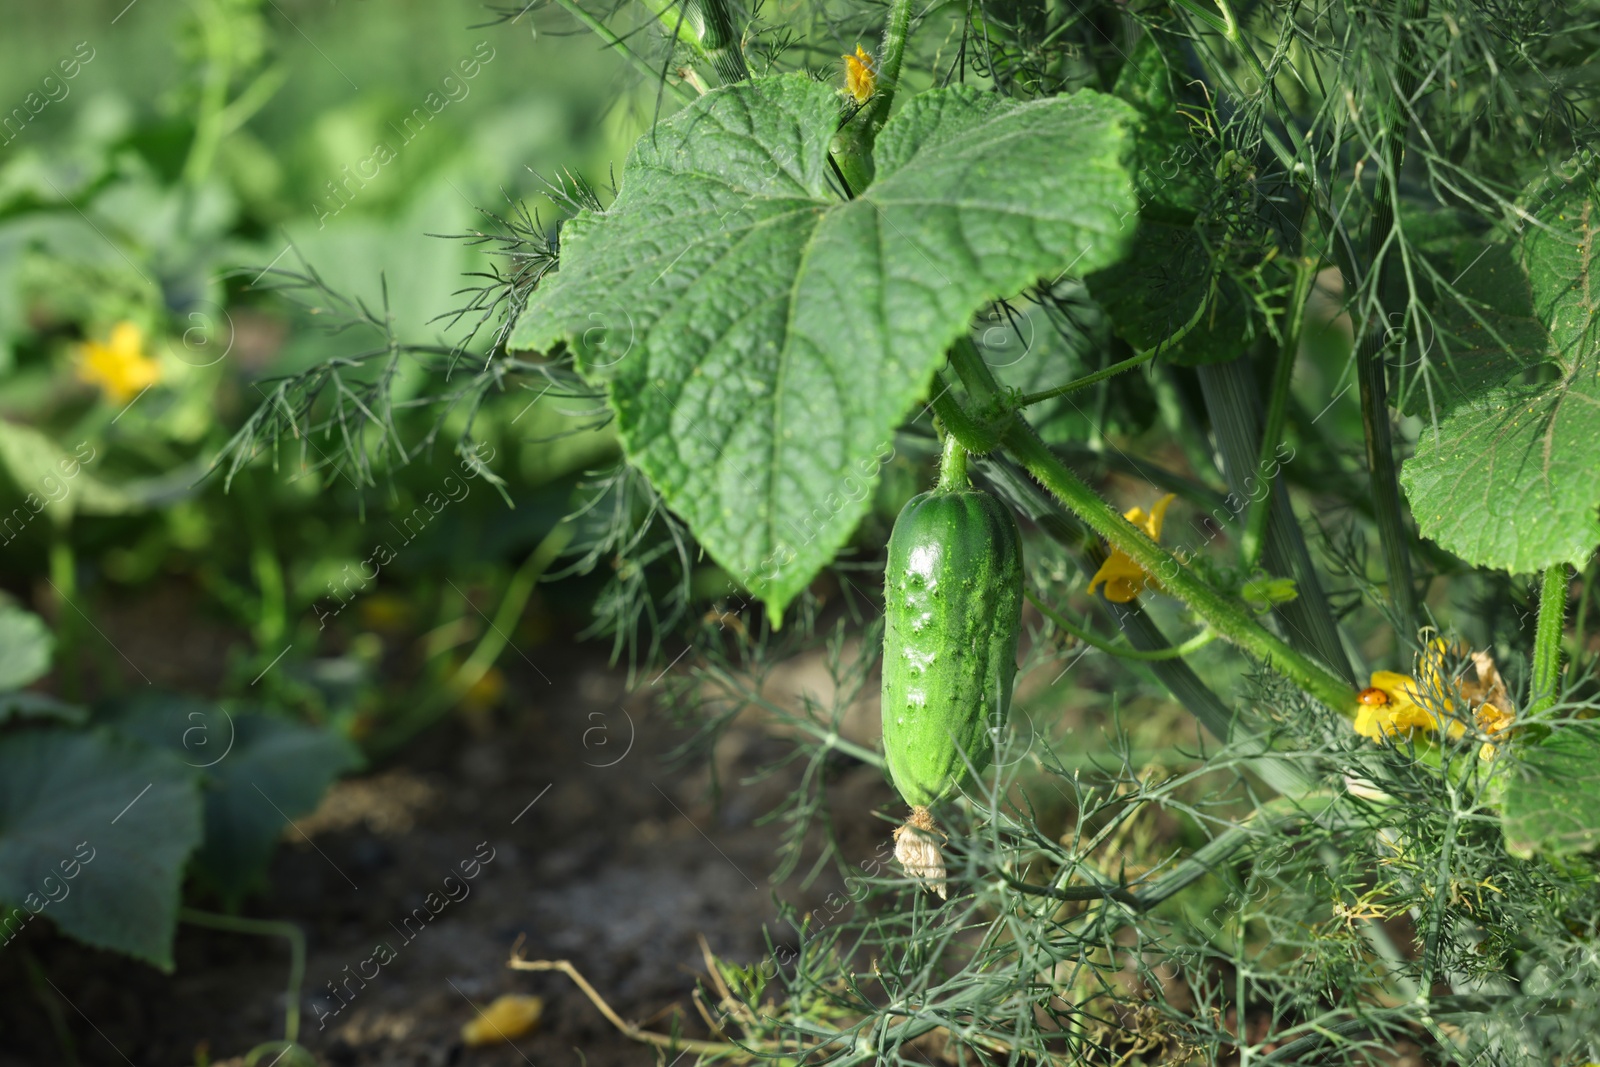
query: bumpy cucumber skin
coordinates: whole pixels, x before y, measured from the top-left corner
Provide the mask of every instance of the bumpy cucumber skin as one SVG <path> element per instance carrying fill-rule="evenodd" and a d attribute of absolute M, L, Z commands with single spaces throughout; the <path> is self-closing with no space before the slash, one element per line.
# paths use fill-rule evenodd
<path fill-rule="evenodd" d="M 908 805 L 925 808 L 960 788 L 970 776 L 967 760 L 979 773 L 990 764 L 993 749 L 987 726 L 1003 723 L 1010 704 L 1022 607 L 1023 573 L 1021 538 L 1012 512 L 991 495 L 971 488 L 923 493 L 909 501 L 897 518 L 889 543 L 885 585 L 886 611 L 881 708 L 885 754 L 893 783 Z"/>

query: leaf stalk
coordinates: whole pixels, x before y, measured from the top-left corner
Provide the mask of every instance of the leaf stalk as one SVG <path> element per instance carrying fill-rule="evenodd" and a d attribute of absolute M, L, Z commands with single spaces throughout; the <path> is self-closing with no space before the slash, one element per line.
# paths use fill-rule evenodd
<path fill-rule="evenodd" d="M 1558 701 L 1561 678 L 1561 645 L 1564 632 L 1569 580 L 1567 564 L 1554 564 L 1543 572 L 1532 662 L 1532 679 L 1528 717 L 1535 717 L 1549 710 Z"/>
<path fill-rule="evenodd" d="M 1342 715 L 1352 716 L 1356 694 L 1352 687 L 1266 630 L 1243 608 L 1217 592 L 1115 510 L 1060 461 L 1024 420 L 1016 420 L 1003 431 L 1002 442 L 1030 474 L 1050 493 L 1116 549 L 1122 550 L 1135 564 L 1162 584 L 1163 589 L 1183 601 L 1220 635 L 1260 660 Z M 968 339 L 963 338 L 951 350 L 952 363 L 980 403 L 998 391 L 993 376 Z"/>

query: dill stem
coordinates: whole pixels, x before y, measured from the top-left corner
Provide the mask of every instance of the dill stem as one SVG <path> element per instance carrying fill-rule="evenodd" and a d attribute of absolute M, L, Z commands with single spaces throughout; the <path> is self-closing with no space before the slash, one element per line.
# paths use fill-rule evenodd
<path fill-rule="evenodd" d="M 1427 16 L 1428 0 L 1399 0 L 1404 9 L 1396 29 L 1400 39 L 1394 112 L 1377 145 L 1382 161 L 1368 247 L 1372 289 L 1379 316 L 1377 323 L 1369 322 L 1358 347 L 1356 365 L 1368 466 L 1372 481 L 1374 512 L 1388 575 L 1390 598 L 1404 633 L 1413 634 L 1417 627 L 1418 607 L 1409 554 L 1410 537 L 1402 511 L 1388 410 L 1386 368 L 1382 355 L 1387 345 L 1386 278 L 1382 260 L 1394 230 L 1394 204 L 1409 122 L 1406 113 L 1418 81 L 1412 63 L 1416 50 L 1406 24 Z"/>
<path fill-rule="evenodd" d="M 1110 506 L 1057 458 L 1023 419 L 1015 419 L 1001 434 L 1006 448 L 1044 488 L 1112 546 L 1123 551 L 1138 566 L 1161 583 L 1164 590 L 1187 604 L 1218 634 L 1264 662 L 1339 713 L 1348 716 L 1355 703 L 1355 689 L 1263 628 L 1245 609 L 1220 594 Z M 994 378 L 967 337 L 962 339 L 951 350 L 952 362 L 980 406 L 992 402 L 998 390 Z"/>
<path fill-rule="evenodd" d="M 1561 646 L 1564 629 L 1569 580 L 1567 564 L 1562 563 L 1547 567 L 1542 576 L 1532 664 L 1531 695 L 1528 717 L 1534 717 L 1548 710 L 1555 704 L 1559 696 L 1561 669 Z"/>
<path fill-rule="evenodd" d="M 1268 485 L 1264 480 L 1265 470 L 1252 468 L 1262 447 L 1257 411 L 1261 403 L 1259 387 L 1244 356 L 1225 363 L 1203 365 L 1196 370 L 1230 491 L 1228 521 L 1242 522 L 1248 502 L 1269 493 L 1275 497 L 1262 545 L 1262 562 L 1266 572 L 1295 579 L 1297 596 L 1273 607 L 1274 614 L 1281 622 L 1289 643 L 1298 650 L 1316 658 L 1351 682 L 1355 680 L 1334 618 L 1283 483 Z M 1275 450 L 1281 442 L 1273 440 L 1275 467 L 1283 456 Z"/>
<path fill-rule="evenodd" d="M 1137 661 L 1156 661 L 1177 658 L 1190 654 L 1210 644 L 1217 636 L 1216 632 L 1208 628 L 1178 645 L 1162 649 L 1142 650 L 1121 647 L 1075 624 L 1062 613 L 1047 605 L 1030 591 L 1025 591 L 1026 598 L 1039 610 L 1066 633 L 1090 646 L 1114 656 Z"/>
<path fill-rule="evenodd" d="M 1288 323 L 1285 329 L 1271 388 L 1266 424 L 1263 430 L 1255 474 L 1267 482 L 1267 491 L 1248 513 L 1241 549 L 1244 567 L 1249 570 L 1259 561 L 1273 501 L 1275 477 L 1267 474 L 1283 435 L 1292 376 L 1306 304 L 1315 272 L 1312 264 L 1302 261 L 1296 265 L 1296 279 L 1290 302 Z"/>
<path fill-rule="evenodd" d="M 634 66 L 653 80 L 660 79 L 661 83 L 681 100 L 687 99 L 680 86 L 663 77 L 661 72 L 631 48 L 625 40 L 612 31 L 599 19 L 582 8 L 576 0 L 554 0 L 558 4 L 610 47 L 615 49 Z M 693 43 L 698 47 L 698 40 Z"/>
<path fill-rule="evenodd" d="M 1020 408 L 1073 393 L 1148 362 L 1158 354 L 1177 344 L 1195 328 L 1211 303 L 1211 292 L 1205 298 L 1200 300 L 1190 320 L 1170 335 L 1151 347 L 1093 373 L 1055 387 L 1023 396 L 1014 405 Z"/>

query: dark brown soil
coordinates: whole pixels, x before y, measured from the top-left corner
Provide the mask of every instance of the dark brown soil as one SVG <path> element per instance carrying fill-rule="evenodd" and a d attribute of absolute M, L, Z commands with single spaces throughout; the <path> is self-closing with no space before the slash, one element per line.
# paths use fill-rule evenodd
<path fill-rule="evenodd" d="M 697 938 L 703 934 L 717 954 L 744 962 L 762 958 L 764 922 L 783 945 L 771 884 L 777 829 L 753 824 L 786 794 L 799 770 L 744 787 L 738 780 L 788 751 L 788 744 L 740 731 L 719 750 L 725 792 L 719 807 L 710 805 L 704 764 L 670 767 L 662 757 L 682 737 L 643 693 L 630 696 L 593 647 L 543 647 L 538 658 L 550 684 L 533 671 L 512 672 L 511 694 L 490 730 L 476 734 L 459 721 L 435 729 L 394 760 L 342 789 L 305 826 L 311 838 L 283 845 L 274 863 L 270 890 L 248 903 L 245 915 L 294 921 L 309 941 L 301 1039 L 327 1065 L 648 1064 L 655 1053 L 621 1036 L 564 975 L 512 972 L 505 961 L 520 936 L 526 958 L 570 959 L 624 1018 L 668 1028 L 662 1013 L 676 1004 L 686 1011 L 685 1033 L 703 1033 L 688 998 L 704 966 Z M 281 1035 L 289 957 L 284 941 L 181 926 L 173 976 L 35 929 L 0 956 L 0 1066 L 71 1063 L 153 1067 L 221 1061 Z M 546 1000 L 540 1029 L 510 1045 L 467 1050 L 459 1031 L 481 1005 L 508 991 L 537 994 Z M 841 831 L 847 849 L 869 856 L 884 825 L 870 814 L 893 799 L 875 768 L 845 768 L 830 789 L 836 811 L 852 813 Z M 802 909 L 816 906 L 838 885 L 826 874 L 805 893 L 787 885 L 776 890 Z M 488 856 L 469 883 L 445 882 L 463 863 Z"/>

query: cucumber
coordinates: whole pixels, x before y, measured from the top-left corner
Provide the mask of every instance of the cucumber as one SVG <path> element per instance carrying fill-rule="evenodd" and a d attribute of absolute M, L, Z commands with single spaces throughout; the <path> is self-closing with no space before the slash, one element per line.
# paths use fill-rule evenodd
<path fill-rule="evenodd" d="M 881 710 L 885 751 L 893 783 L 908 805 L 925 808 L 950 795 L 990 763 L 993 744 L 987 727 L 1005 722 L 1015 671 L 1022 602 L 1023 574 L 1020 532 L 1009 509 L 990 494 L 970 487 L 939 488 L 912 498 L 898 516 L 889 542 L 886 575 L 886 622 Z"/>

